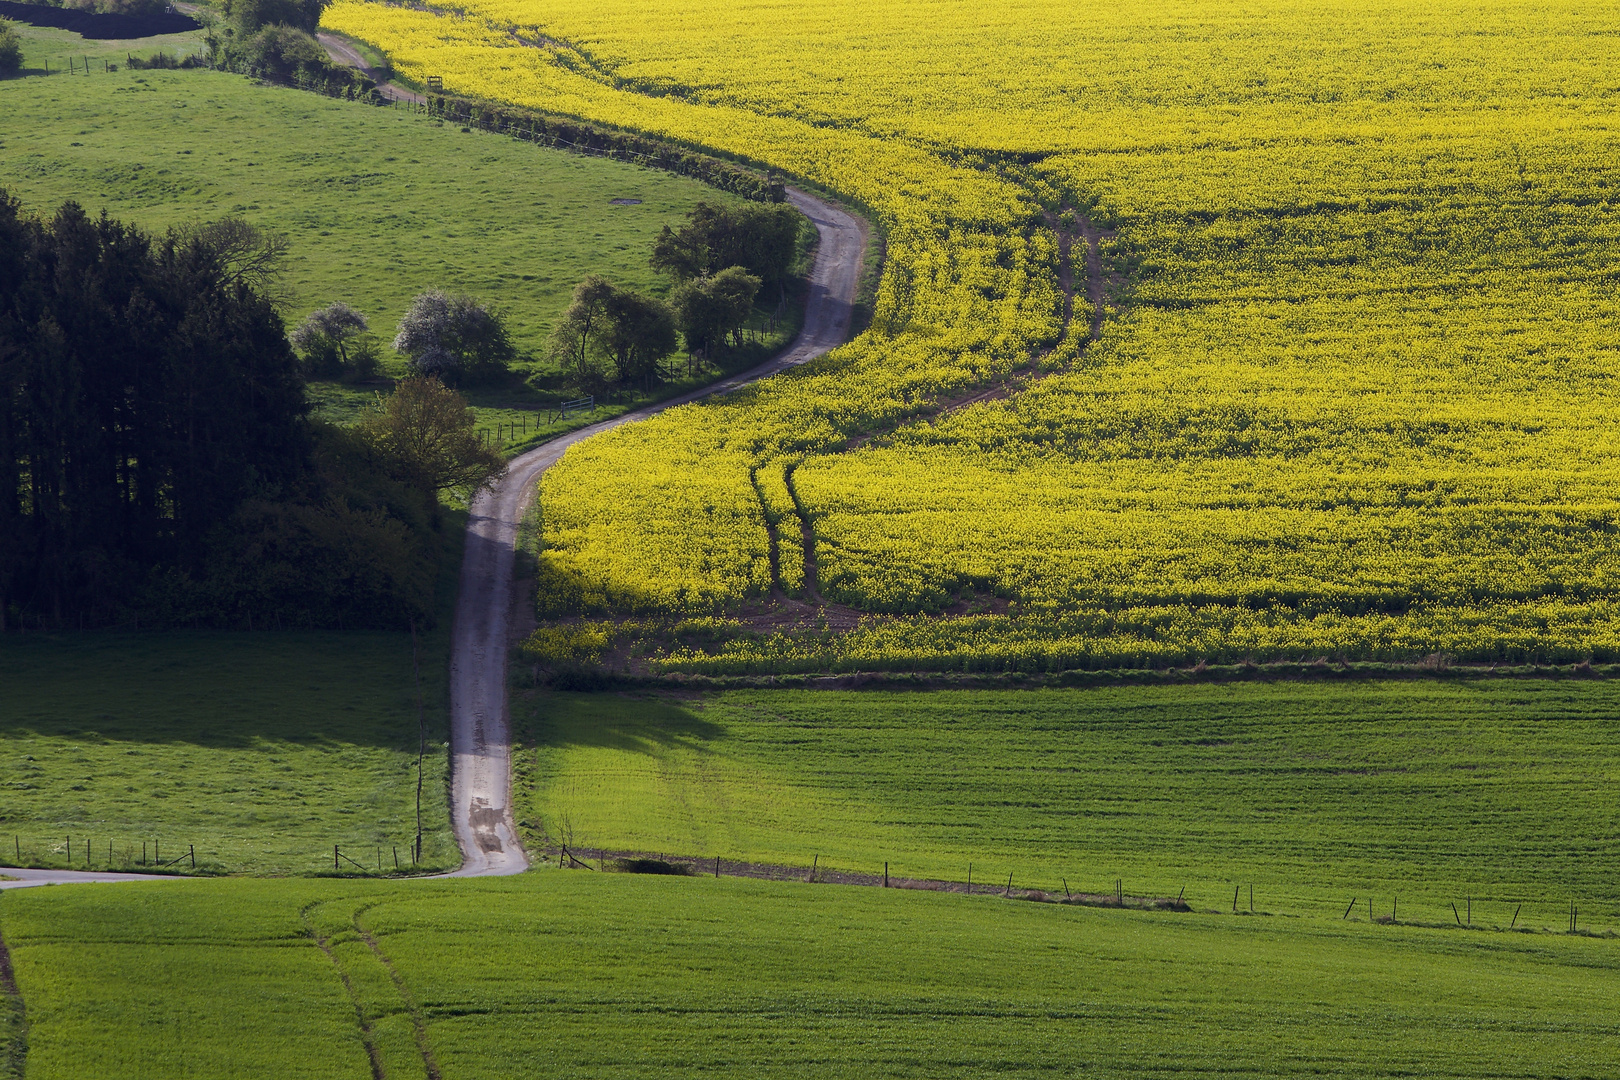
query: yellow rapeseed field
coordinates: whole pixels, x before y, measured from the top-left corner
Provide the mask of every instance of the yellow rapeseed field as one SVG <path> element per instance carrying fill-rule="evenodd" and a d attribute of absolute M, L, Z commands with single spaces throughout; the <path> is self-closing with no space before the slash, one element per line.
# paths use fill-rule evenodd
<path fill-rule="evenodd" d="M 836 191 L 865 208 L 886 232 L 888 261 L 871 331 L 799 374 L 597 438 L 573 449 L 543 483 L 545 600 L 555 610 L 716 614 L 773 587 L 769 523 L 777 534 L 777 584 L 790 594 L 806 589 L 798 517 L 810 520 L 822 595 L 874 615 L 854 635 L 747 640 L 666 663 L 721 671 L 770 666 L 1046 666 L 1262 655 L 1620 657 L 1620 66 L 1620 5 L 1443 0 L 1433 3 L 1030 3 L 543 0 L 458 0 L 456 14 L 339 0 L 326 23 L 383 47 L 405 72 L 441 75 L 450 89 L 647 131 L 745 157 Z M 1070 209 L 1104 229 L 1097 253 L 1115 281 L 1099 340 L 1078 351 L 1089 312 L 1082 295 L 1067 329 L 1059 252 Z M 1013 371 L 1046 375 L 1019 394 L 943 409 Z"/>

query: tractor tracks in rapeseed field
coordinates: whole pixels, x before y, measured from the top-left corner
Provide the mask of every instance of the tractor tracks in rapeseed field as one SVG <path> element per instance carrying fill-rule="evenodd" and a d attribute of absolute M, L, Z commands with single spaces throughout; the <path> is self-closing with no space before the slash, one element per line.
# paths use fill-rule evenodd
<path fill-rule="evenodd" d="M 859 433 L 830 454 L 849 453 L 889 438 L 902 429 L 931 423 L 975 405 L 1008 399 L 1048 377 L 1068 372 L 1100 338 L 1105 317 L 1124 284 L 1123 277 L 1104 268 L 1102 244 L 1117 234 L 1101 227 L 1072 205 L 1042 212 L 1043 221 L 1058 240 L 1058 283 L 1062 298 L 1062 330 L 1057 344 L 1032 356 L 1027 362 L 984 385 L 937 400 L 891 426 L 887 431 Z M 803 628 L 812 625 L 835 631 L 853 629 L 865 614 L 860 609 L 826 600 L 820 589 L 815 515 L 807 509 L 796 488 L 793 474 L 806 461 L 825 455 L 812 453 L 760 463 L 749 471 L 768 533 L 772 587 L 765 609 L 746 613 L 741 621 L 756 629 Z M 761 482 L 761 472 L 778 468 L 792 509 L 773 508 Z M 1078 297 L 1085 302 L 1086 333 L 1080 341 L 1073 342 Z M 785 551 L 802 563 L 790 585 L 784 568 Z M 1070 342 L 1074 353 L 1061 363 L 1053 363 L 1053 357 Z"/>

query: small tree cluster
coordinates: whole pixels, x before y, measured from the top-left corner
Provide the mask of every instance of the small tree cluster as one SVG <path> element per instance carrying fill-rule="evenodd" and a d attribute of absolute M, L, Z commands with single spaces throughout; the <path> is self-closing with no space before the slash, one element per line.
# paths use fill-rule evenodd
<path fill-rule="evenodd" d="M 316 378 L 369 378 L 378 371 L 379 357 L 375 341 L 368 334 L 369 326 L 365 316 L 340 300 L 310 314 L 290 336 L 290 341 L 302 357 L 306 376 Z"/>
<path fill-rule="evenodd" d="M 313 35 L 330 0 L 223 0 L 222 11 L 225 17 L 240 34 L 252 34 L 266 26 L 286 26 Z"/>
<path fill-rule="evenodd" d="M 689 353 L 719 345 L 729 335 L 735 337 L 746 323 L 762 280 L 739 266 L 732 266 L 713 275 L 683 282 L 675 289 L 671 303 L 677 325 L 684 338 Z"/>
<path fill-rule="evenodd" d="M 49 221 L 24 216 L 17 201 L 0 191 L 0 605 L 11 603 L 57 615 L 78 611 L 106 618 L 151 568 L 165 566 L 196 573 L 204 561 L 211 533 L 226 526 L 243 499 L 292 487 L 306 474 L 310 446 L 305 401 L 294 357 L 270 296 L 284 242 L 236 219 L 177 230 L 157 238 L 104 216 L 93 218 L 70 201 Z"/>
<path fill-rule="evenodd" d="M 210 61 L 216 66 L 273 82 L 301 85 L 333 96 L 378 101 L 374 83 L 356 69 L 334 63 L 313 35 L 328 0 L 223 0 L 224 25 L 209 33 Z"/>
<path fill-rule="evenodd" d="M 790 206 L 783 204 L 723 206 L 700 201 L 678 231 L 665 226 L 655 241 L 650 265 L 682 281 L 712 276 L 729 267 L 740 267 L 765 285 L 775 286 L 783 294 L 796 257 L 802 217 Z"/>
<path fill-rule="evenodd" d="M 581 393 L 594 393 L 606 386 L 609 371 L 617 382 L 627 384 L 651 384 L 666 377 L 661 363 L 679 347 L 675 315 L 663 301 L 614 286 L 599 275 L 590 275 L 577 288 L 552 337 L 551 356 L 560 367 L 568 384 Z"/>

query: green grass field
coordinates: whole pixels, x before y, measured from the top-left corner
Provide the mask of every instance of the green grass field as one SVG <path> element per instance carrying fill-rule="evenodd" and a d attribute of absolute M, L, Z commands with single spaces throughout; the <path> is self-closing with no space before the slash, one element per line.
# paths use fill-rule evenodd
<path fill-rule="evenodd" d="M 16 27 L 23 45 L 23 67 L 20 76 L 27 78 L 78 72 L 81 78 L 87 66 L 92 74 L 104 73 L 108 65 L 125 66 L 129 57 L 147 59 L 160 52 L 178 58 L 206 51 L 203 33 L 197 31 L 135 39 L 87 39 L 74 32 L 17 23 Z"/>
<path fill-rule="evenodd" d="M 446 554 L 440 569 L 438 624 L 419 637 L 422 711 L 419 720 L 411 635 L 394 632 L 104 631 L 0 634 L 0 865 L 139 870 L 141 853 L 169 860 L 194 845 L 198 873 L 301 874 L 333 872 L 333 844 L 375 873 L 379 846 L 389 874 L 396 844 L 405 870 L 416 828 L 418 739 L 424 725 L 422 870 L 448 870 L 461 864 L 447 808 L 449 616 L 460 565 L 463 515 L 451 511 L 444 526 Z M 344 861 L 341 873 L 362 873 Z"/>
<path fill-rule="evenodd" d="M 671 698 L 515 692 L 517 815 L 533 839 L 572 837 L 572 846 L 696 855 L 849 869 L 963 881 L 972 862 L 976 879 L 1051 890 L 1111 892 L 1117 878 L 1135 895 L 1175 896 L 1182 887 L 1198 909 L 1230 909 L 1234 887 L 1254 885 L 1259 909 L 1337 916 L 1353 897 L 1375 898 L 1375 912 L 1424 921 L 1452 921 L 1450 903 L 1474 898 L 1474 921 L 1506 926 L 1521 903 L 1520 925 L 1563 927 L 1571 899 L 1607 928 L 1620 918 L 1620 889 L 1612 871 L 1620 854 L 1620 687 L 1613 683 L 1505 681 L 1286 683 L 1077 690 L 900 693 L 755 691 Z"/>
<path fill-rule="evenodd" d="M 1611 1006 L 1620 964 L 1615 942 L 1584 937 L 1075 908 L 958 895 L 723 879 L 655 878 L 551 871 L 508 880 L 384 884 L 228 881 L 25 890 L 0 899 L 0 919 L 28 1011 L 30 1080 L 225 1078 L 426 1078 L 423 1045 L 445 1078 L 723 1076 L 1445 1077 L 1610 1077 L 1620 1025 Z"/>
<path fill-rule="evenodd" d="M 682 219 L 699 200 L 726 201 L 734 198 L 699 182 L 624 163 L 548 150 L 497 135 L 460 130 L 406 111 L 341 102 L 298 90 L 256 85 L 242 76 L 199 70 L 24 77 L 0 83 L 0 184 L 34 212 L 50 214 L 67 198 L 152 229 L 233 214 L 290 237 L 288 323 L 336 299 L 361 309 L 386 343 L 414 293 L 437 286 L 470 291 L 505 310 L 518 349 L 537 356 L 575 285 L 590 272 L 645 291 L 663 293 L 669 284 L 646 265 L 652 241 L 662 226 Z M 31 67 L 36 54 L 62 50 L 61 32 L 23 29 Z M 618 198 L 642 200 L 640 205 L 612 206 Z M 118 56 L 128 43 L 103 43 Z"/>
<path fill-rule="evenodd" d="M 414 833 L 418 731 L 409 634 L 308 632 L 246 633 L 169 631 L 0 636 L 0 862 L 66 867 L 70 836 L 73 868 L 107 868 L 126 869 L 138 862 L 144 841 L 158 843 L 166 860 L 195 845 L 199 870 L 233 873 L 306 873 L 332 869 L 334 843 L 369 865 L 381 843 L 391 872 L 393 844 L 406 860 Z M 444 631 L 425 637 L 423 674 L 430 742 L 424 768 L 424 864 L 438 868 L 460 865 L 446 810 Z"/>

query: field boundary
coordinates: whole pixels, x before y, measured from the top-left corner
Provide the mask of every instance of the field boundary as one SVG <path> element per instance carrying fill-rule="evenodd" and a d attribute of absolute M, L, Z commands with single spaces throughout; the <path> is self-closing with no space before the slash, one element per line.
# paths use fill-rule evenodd
<path fill-rule="evenodd" d="M 818 866 L 806 867 L 732 860 L 714 856 L 673 855 L 665 853 L 574 847 L 551 840 L 535 848 L 543 857 L 555 861 L 558 869 L 580 869 L 605 872 L 696 877 L 739 877 L 761 880 L 954 893 L 1073 906 L 1102 907 L 1136 910 L 1189 912 L 1193 910 L 1182 897 L 1157 897 L 1126 894 L 1122 886 L 1114 893 L 1065 892 L 1062 897 L 1051 891 L 1017 886 L 1015 871 L 1005 883 L 906 877 L 890 872 L 887 863 L 883 872 L 867 872 Z"/>
<path fill-rule="evenodd" d="M 946 689 L 995 690 L 1244 683 L 1248 682 L 1471 681 L 1536 679 L 1595 681 L 1620 679 L 1620 664 L 1437 664 L 1431 657 L 1408 663 L 1317 660 L 1188 665 L 1147 668 L 1072 668 L 1053 670 L 1003 670 L 967 671 L 938 668 L 886 669 L 879 667 L 855 671 L 713 675 L 678 672 L 640 675 L 603 669 L 587 689 L 607 691 L 650 689 L 694 692 L 751 689 L 817 690 L 930 691 Z"/>

